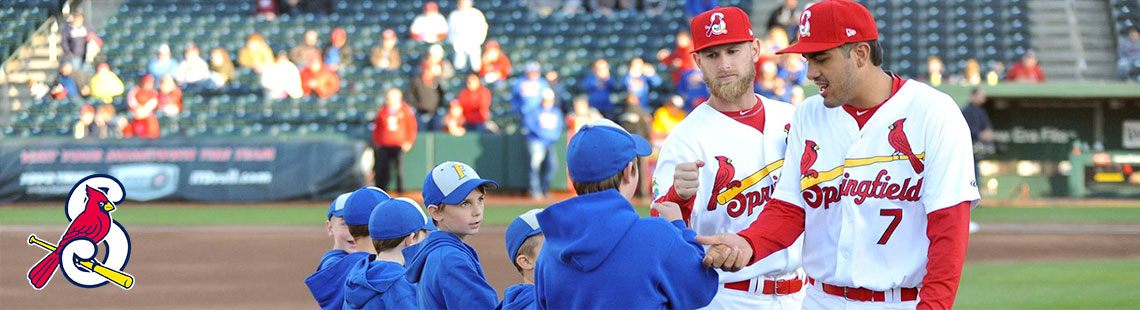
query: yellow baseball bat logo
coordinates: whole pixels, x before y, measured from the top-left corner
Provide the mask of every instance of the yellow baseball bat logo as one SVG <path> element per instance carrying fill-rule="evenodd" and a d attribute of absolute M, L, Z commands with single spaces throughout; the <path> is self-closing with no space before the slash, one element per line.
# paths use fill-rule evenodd
<path fill-rule="evenodd" d="M 909 160 L 908 155 L 889 155 L 887 156 L 879 156 L 864 158 L 847 159 L 843 165 L 824 172 L 820 172 L 818 177 L 814 178 L 809 176 L 803 176 L 801 183 L 801 191 L 812 187 L 821 183 L 836 179 L 843 174 L 844 169 L 870 165 L 878 163 L 905 160 Z M 925 153 L 915 154 L 918 159 L 925 159 Z"/>
<path fill-rule="evenodd" d="M 746 189 L 751 187 L 771 174 L 772 172 L 777 171 L 783 166 L 785 160 L 781 159 L 769 164 L 741 181 L 739 186 L 729 188 L 717 195 L 717 202 L 722 205 L 727 203 L 737 195 L 744 191 Z"/>
<path fill-rule="evenodd" d="M 111 269 L 104 266 L 93 260 L 84 260 L 76 257 L 73 262 L 78 265 L 83 267 L 91 271 L 124 288 L 129 289 L 133 284 L 134 280 L 133 276 L 118 270 Z M 41 240 L 33 234 L 29 236 L 28 244 L 38 246 L 50 252 L 54 252 L 57 246 Z"/>

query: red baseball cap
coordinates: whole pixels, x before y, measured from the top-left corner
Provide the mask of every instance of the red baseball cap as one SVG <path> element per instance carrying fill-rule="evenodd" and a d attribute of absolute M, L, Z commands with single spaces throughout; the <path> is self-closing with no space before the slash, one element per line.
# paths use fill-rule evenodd
<path fill-rule="evenodd" d="M 878 33 L 876 23 L 869 10 L 859 3 L 847 0 L 828 0 L 809 5 L 804 10 L 799 19 L 798 38 L 797 42 L 777 52 L 777 54 L 794 53 L 813 53 L 835 48 L 847 43 L 878 40 Z"/>
<path fill-rule="evenodd" d="M 750 41 L 755 39 L 749 17 L 744 11 L 736 7 L 718 7 L 702 13 L 694 17 L 689 25 L 695 53 L 707 47 L 725 44 Z"/>

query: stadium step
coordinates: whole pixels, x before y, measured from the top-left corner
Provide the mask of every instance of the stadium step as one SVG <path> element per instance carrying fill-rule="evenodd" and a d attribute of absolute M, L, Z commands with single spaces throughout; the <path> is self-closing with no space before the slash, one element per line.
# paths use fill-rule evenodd
<path fill-rule="evenodd" d="M 1030 29 L 1033 36 L 1033 45 L 1048 80 L 1093 80 L 1112 79 L 1115 71 L 1115 37 L 1113 33 L 1103 29 L 1111 29 L 1107 0 L 1095 0 L 1073 1 L 1070 9 L 1068 1 L 1031 0 L 1026 3 L 1029 10 Z M 1083 51 L 1084 59 L 1082 64 L 1079 54 Z M 1070 18 L 1070 13 L 1075 19 L 1075 23 Z M 1075 38 L 1072 30 L 1077 30 Z"/>

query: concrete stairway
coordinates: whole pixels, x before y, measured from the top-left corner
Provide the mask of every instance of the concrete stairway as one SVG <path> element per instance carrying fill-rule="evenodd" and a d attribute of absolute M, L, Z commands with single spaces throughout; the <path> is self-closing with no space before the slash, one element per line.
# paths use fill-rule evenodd
<path fill-rule="evenodd" d="M 1048 80 L 1052 81 L 1063 80 L 1115 80 L 1115 64 L 1117 57 L 1115 50 L 1116 38 L 1113 34 L 1108 0 L 1032 0 L 1028 2 L 1030 24 L 1034 48 Z M 1075 18 L 1070 20 L 1070 11 Z"/>

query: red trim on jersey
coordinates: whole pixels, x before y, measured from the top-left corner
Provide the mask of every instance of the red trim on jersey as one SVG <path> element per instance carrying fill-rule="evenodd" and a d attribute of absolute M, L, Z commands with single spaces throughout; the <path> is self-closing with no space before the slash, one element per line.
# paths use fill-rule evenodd
<path fill-rule="evenodd" d="M 850 105 L 842 105 L 843 109 L 856 120 L 859 128 L 861 129 L 866 123 L 884 103 L 892 98 L 907 80 L 893 74 L 890 74 L 892 78 L 892 88 L 888 98 L 887 98 L 878 104 L 872 107 L 862 109 L 854 107 Z"/>
<path fill-rule="evenodd" d="M 757 219 L 747 228 L 737 234 L 746 239 L 753 249 L 753 256 L 749 262 L 750 265 L 774 253 L 792 245 L 804 231 L 805 214 L 803 209 L 783 200 L 773 199 L 767 203 Z"/>
<path fill-rule="evenodd" d="M 677 203 L 680 207 L 682 218 L 689 227 L 690 222 L 691 214 L 693 207 L 695 195 L 686 200 L 682 200 L 675 191 L 674 187 L 670 186 L 666 194 L 659 198 L 654 202 L 660 202 L 667 201 Z M 655 210 L 651 209 L 649 214 L 653 217 L 658 217 L 661 215 Z"/>
<path fill-rule="evenodd" d="M 764 129 L 766 111 L 764 111 L 763 104 L 759 96 L 755 95 L 756 97 L 756 103 L 751 109 L 740 111 L 719 111 L 723 114 L 743 124 L 756 129 L 763 134 Z"/>
<path fill-rule="evenodd" d="M 951 309 L 955 299 L 967 250 L 969 218 L 971 204 L 968 200 L 953 206 L 933 212 L 927 215 L 927 236 L 930 241 L 928 250 L 926 272 L 920 292 L 920 302 L 917 309 Z"/>

